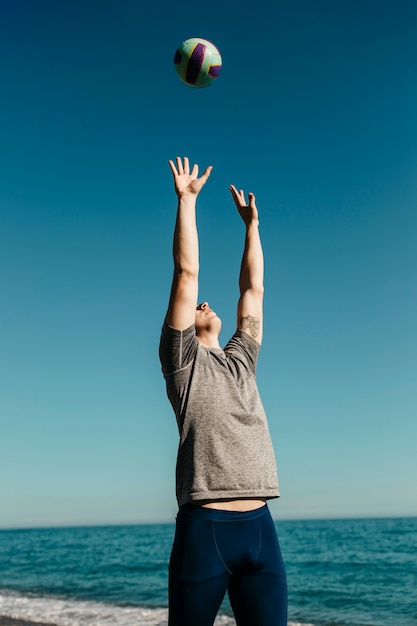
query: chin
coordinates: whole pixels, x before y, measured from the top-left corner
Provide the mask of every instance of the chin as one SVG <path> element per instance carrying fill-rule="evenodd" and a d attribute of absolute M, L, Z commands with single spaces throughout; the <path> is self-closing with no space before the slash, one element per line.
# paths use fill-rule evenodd
<path fill-rule="evenodd" d="M 216 316 L 213 320 L 212 322 L 212 326 L 217 332 L 219 335 L 222 326 L 222 322 L 220 318 Z"/>

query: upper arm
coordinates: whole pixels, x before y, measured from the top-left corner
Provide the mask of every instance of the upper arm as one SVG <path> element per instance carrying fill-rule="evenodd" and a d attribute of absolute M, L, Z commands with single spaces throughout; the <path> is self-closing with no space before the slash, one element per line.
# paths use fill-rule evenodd
<path fill-rule="evenodd" d="M 169 304 L 165 320 L 168 325 L 178 330 L 184 330 L 195 323 L 195 315 L 198 293 L 198 275 L 174 270 L 174 274 L 171 291 Z"/>
<path fill-rule="evenodd" d="M 247 289 L 243 293 L 239 299 L 237 315 L 237 327 L 248 334 L 260 344 L 262 343 L 263 329 L 263 290 Z"/>

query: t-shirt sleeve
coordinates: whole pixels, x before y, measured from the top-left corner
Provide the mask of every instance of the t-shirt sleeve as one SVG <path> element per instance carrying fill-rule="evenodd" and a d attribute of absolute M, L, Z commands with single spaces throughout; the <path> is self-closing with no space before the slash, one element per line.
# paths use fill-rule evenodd
<path fill-rule="evenodd" d="M 225 347 L 224 350 L 228 357 L 239 361 L 244 367 L 248 369 L 254 374 L 256 373 L 256 368 L 258 356 L 260 348 L 260 344 L 244 331 L 238 329 Z"/>
<path fill-rule="evenodd" d="M 164 323 L 161 335 L 159 350 L 159 355 L 163 373 L 167 376 L 177 373 L 191 364 L 195 356 L 198 346 L 198 340 L 196 336 L 195 326 L 193 325 L 182 331 L 177 330 Z"/>

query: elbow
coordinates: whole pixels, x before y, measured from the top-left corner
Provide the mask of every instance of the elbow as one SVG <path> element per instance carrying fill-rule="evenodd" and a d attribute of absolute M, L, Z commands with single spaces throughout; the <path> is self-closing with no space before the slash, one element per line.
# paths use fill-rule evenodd
<path fill-rule="evenodd" d="M 199 267 L 198 263 L 196 264 L 182 263 L 177 260 L 174 260 L 174 271 L 176 275 L 186 279 L 186 278 L 195 279 L 198 275 L 199 271 Z"/>
<path fill-rule="evenodd" d="M 258 285 L 254 284 L 248 285 L 249 286 L 244 286 L 241 290 L 242 297 L 245 293 L 254 297 L 258 298 L 263 299 L 264 295 L 264 287 L 263 283 L 259 283 Z"/>
<path fill-rule="evenodd" d="M 251 292 L 252 290 L 253 295 L 257 297 L 258 298 L 263 299 L 264 295 L 264 286 L 265 285 L 261 284 L 258 286 L 252 287 Z"/>

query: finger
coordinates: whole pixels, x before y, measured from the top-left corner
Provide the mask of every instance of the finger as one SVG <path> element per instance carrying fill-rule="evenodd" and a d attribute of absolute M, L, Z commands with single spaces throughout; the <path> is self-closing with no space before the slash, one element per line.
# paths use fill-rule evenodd
<path fill-rule="evenodd" d="M 184 172 L 183 167 L 182 161 L 180 157 L 176 157 L 177 165 L 177 170 L 179 175 L 183 175 Z"/>
<path fill-rule="evenodd" d="M 201 177 L 201 180 L 205 183 L 209 177 L 213 168 L 213 166 L 208 166 L 204 172 Z"/>
<path fill-rule="evenodd" d="M 198 165 L 196 164 L 194 164 L 191 174 L 192 177 L 197 178 L 198 176 Z"/>
<path fill-rule="evenodd" d="M 174 177 L 178 175 L 178 173 L 174 163 L 172 160 L 169 160 L 169 165 L 172 172 L 174 176 Z"/>
<path fill-rule="evenodd" d="M 233 186 L 230 187 L 232 194 L 233 198 L 237 209 L 240 210 L 244 205 L 244 199 L 242 200 L 241 196 L 237 189 Z"/>
<path fill-rule="evenodd" d="M 238 207 L 240 206 L 240 201 L 239 194 L 235 186 L 234 185 L 230 185 L 230 190 L 232 194 L 233 198 L 235 202 Z"/>
<path fill-rule="evenodd" d="M 190 171 L 189 166 L 189 161 L 188 157 L 184 157 L 184 174 L 189 175 Z"/>
<path fill-rule="evenodd" d="M 248 195 L 249 199 L 249 203 L 251 207 L 256 208 L 256 201 L 255 196 L 251 191 Z"/>

